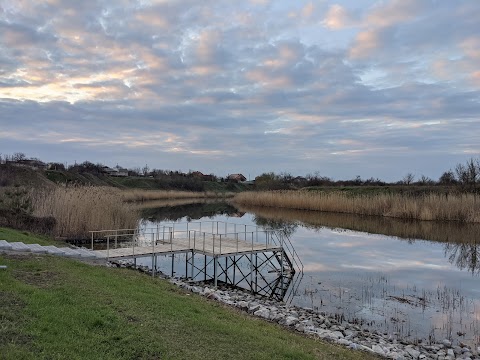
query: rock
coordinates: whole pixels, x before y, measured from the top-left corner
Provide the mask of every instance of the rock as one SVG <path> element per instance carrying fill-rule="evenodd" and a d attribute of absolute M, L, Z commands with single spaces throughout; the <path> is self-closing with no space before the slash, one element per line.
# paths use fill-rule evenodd
<path fill-rule="evenodd" d="M 343 338 L 341 338 L 337 340 L 337 343 L 341 345 L 350 346 L 352 344 L 351 341 L 347 340 Z"/>
<path fill-rule="evenodd" d="M 301 323 L 299 323 L 295 325 L 295 329 L 300 332 L 304 332 L 305 328 L 305 324 Z"/>
<path fill-rule="evenodd" d="M 297 317 L 291 316 L 287 316 L 285 319 L 285 325 L 287 326 L 291 326 L 296 324 L 297 322 L 298 324 L 299 319 Z"/>
<path fill-rule="evenodd" d="M 377 345 L 373 345 L 372 347 L 372 351 L 377 354 L 382 355 L 380 356 L 385 356 L 385 352 L 381 346 Z"/>
<path fill-rule="evenodd" d="M 278 322 L 285 317 L 282 314 L 278 313 L 270 312 L 270 319 L 273 321 Z"/>
<path fill-rule="evenodd" d="M 221 297 L 217 294 L 214 292 L 210 292 L 206 297 L 209 299 L 217 301 L 220 301 L 221 299 Z"/>
<path fill-rule="evenodd" d="M 257 303 L 251 303 L 249 306 L 249 307 L 248 311 L 252 313 L 253 313 L 261 308 L 261 306 Z"/>
<path fill-rule="evenodd" d="M 445 347 L 449 347 L 448 348 L 452 346 L 452 342 L 450 340 L 446 339 L 445 339 L 441 342 Z"/>
<path fill-rule="evenodd" d="M 331 331 L 332 336 L 333 336 L 337 339 L 344 338 L 344 336 L 342 332 L 338 331 L 333 331 L 332 333 Z"/>
<path fill-rule="evenodd" d="M 405 352 L 409 354 L 413 359 L 418 359 L 420 355 L 420 352 L 411 347 L 406 347 L 405 350 Z"/>
<path fill-rule="evenodd" d="M 358 349 L 358 344 L 355 343 L 353 342 L 349 344 L 349 348 L 356 350 Z"/>
<path fill-rule="evenodd" d="M 270 311 L 266 308 L 262 308 L 254 312 L 254 315 L 262 318 L 269 319 L 270 315 Z"/>
<path fill-rule="evenodd" d="M 248 302 L 244 301 L 240 301 L 237 303 L 237 307 L 241 308 L 243 310 L 248 310 L 248 306 L 249 306 Z"/>
<path fill-rule="evenodd" d="M 452 349 L 448 349 L 447 352 L 447 356 L 455 356 L 454 350 Z"/>

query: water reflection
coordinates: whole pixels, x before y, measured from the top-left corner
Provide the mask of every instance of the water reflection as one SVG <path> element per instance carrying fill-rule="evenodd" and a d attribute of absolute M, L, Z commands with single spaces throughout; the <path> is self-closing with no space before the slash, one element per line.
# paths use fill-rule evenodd
<path fill-rule="evenodd" d="M 376 234 L 380 234 L 398 237 L 402 241 L 413 243 L 419 240 L 435 241 L 444 243 L 444 253 L 449 262 L 462 270 L 467 270 L 474 275 L 480 275 L 480 224 L 467 224 L 447 222 L 413 221 L 390 218 L 352 215 L 348 214 L 326 213 L 276 208 L 250 207 L 241 207 L 242 211 L 255 213 L 255 221 L 258 225 L 282 228 L 292 234 L 299 225 L 312 229 L 319 229 L 324 227 L 333 228 L 340 232 L 345 229 Z"/>
<path fill-rule="evenodd" d="M 445 256 L 449 258 L 450 263 L 455 264 L 459 269 L 463 270 L 467 270 L 472 273 L 472 275 L 480 275 L 480 269 L 479 265 L 480 261 L 480 249 L 477 242 L 473 242 L 471 243 L 449 243 L 445 244 Z"/>
<path fill-rule="evenodd" d="M 233 206 L 225 202 L 221 202 L 209 200 L 205 200 L 191 199 L 192 200 L 182 199 L 184 200 L 157 201 L 142 204 L 142 218 L 151 221 L 157 222 L 166 221 L 177 221 L 186 218 L 187 221 L 196 220 L 206 217 L 211 218 L 218 215 L 225 215 L 233 217 L 242 217 L 245 213 L 238 210 Z"/>

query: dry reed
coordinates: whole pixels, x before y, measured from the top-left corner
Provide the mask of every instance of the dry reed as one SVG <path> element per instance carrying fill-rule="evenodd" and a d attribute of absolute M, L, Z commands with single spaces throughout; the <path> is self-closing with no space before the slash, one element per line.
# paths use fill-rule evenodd
<path fill-rule="evenodd" d="M 360 195 L 354 196 L 337 192 L 326 193 L 302 191 L 270 191 L 268 192 L 244 192 L 235 196 L 234 202 L 241 205 L 252 206 L 261 206 L 330 212 L 380 216 L 407 219 L 471 222 L 480 222 L 480 200 L 473 194 L 444 195 L 430 194 L 416 197 L 397 194 Z"/>
<path fill-rule="evenodd" d="M 52 190 L 32 191 L 31 197 L 34 211 L 34 215 L 43 217 L 48 216 L 53 216 L 57 221 L 54 233 L 55 237 L 78 238 L 88 238 L 90 230 L 108 229 L 135 228 L 139 217 L 138 211 L 128 204 L 124 202 L 117 189 L 102 187 L 84 187 L 70 188 L 58 187 Z"/>
<path fill-rule="evenodd" d="M 132 189 L 127 190 L 123 190 L 119 192 L 120 195 L 124 201 L 146 201 L 159 200 L 182 199 L 207 198 L 218 198 L 231 197 L 235 194 L 231 193 L 205 192 L 177 191 L 165 190 L 150 190 Z"/>

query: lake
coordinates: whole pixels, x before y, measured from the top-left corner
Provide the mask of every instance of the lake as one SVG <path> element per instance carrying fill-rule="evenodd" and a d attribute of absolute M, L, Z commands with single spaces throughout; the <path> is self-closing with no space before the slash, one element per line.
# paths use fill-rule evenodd
<path fill-rule="evenodd" d="M 281 228 L 287 232 L 304 266 L 303 273 L 296 273 L 297 282 L 292 284 L 291 295 L 285 299 L 292 304 L 336 315 L 340 318 L 356 323 L 373 331 L 397 335 L 410 341 L 440 341 L 447 338 L 473 346 L 478 346 L 480 342 L 480 226 L 399 220 L 383 218 L 277 209 L 253 208 L 236 208 L 229 204 L 206 202 L 204 203 L 172 205 L 147 209 L 142 226 L 151 226 L 162 222 L 209 221 L 224 221 L 232 223 Z M 169 272 L 167 261 L 159 261 L 158 270 Z M 145 265 L 151 264 L 146 258 Z"/>

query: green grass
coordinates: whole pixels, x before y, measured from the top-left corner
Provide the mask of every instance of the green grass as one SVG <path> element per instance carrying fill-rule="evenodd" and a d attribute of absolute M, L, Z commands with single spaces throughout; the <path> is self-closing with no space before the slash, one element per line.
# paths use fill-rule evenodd
<path fill-rule="evenodd" d="M 0 358 L 7 359 L 225 359 L 374 359 L 371 355 L 352 351 L 295 334 L 268 322 L 258 320 L 236 310 L 227 308 L 198 296 L 184 292 L 164 281 L 130 270 L 92 266 L 72 260 L 47 256 L 21 255 L 0 255 L 0 263 L 9 266 L 0 272 Z"/>
<path fill-rule="evenodd" d="M 4 228 L 0 227 L 0 240 L 5 240 L 9 242 L 22 242 L 26 244 L 32 244 L 36 243 L 43 246 L 48 245 L 53 245 L 58 246 L 56 245 L 64 246 L 65 244 L 63 241 L 55 240 L 47 236 L 33 234 L 29 232 L 25 231 L 13 230 L 14 229 Z"/>

